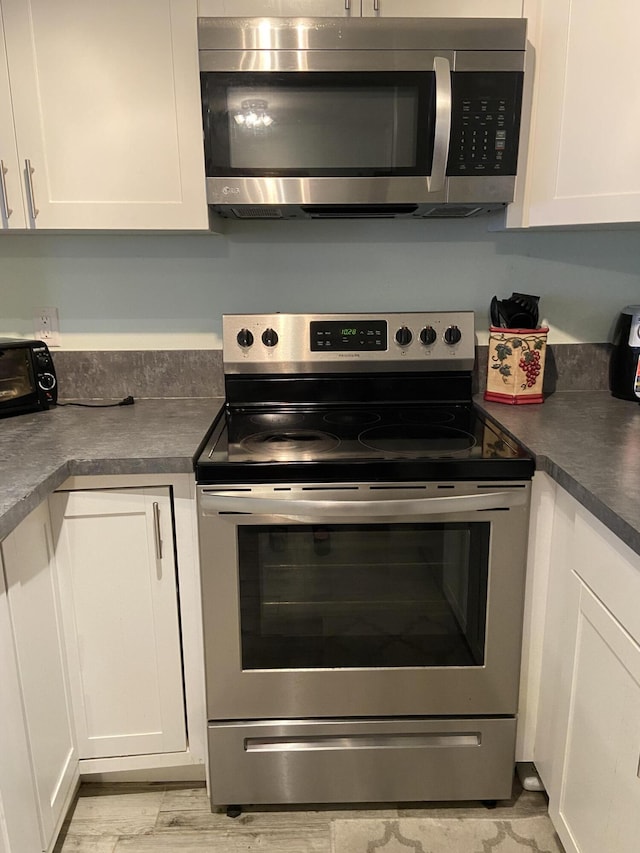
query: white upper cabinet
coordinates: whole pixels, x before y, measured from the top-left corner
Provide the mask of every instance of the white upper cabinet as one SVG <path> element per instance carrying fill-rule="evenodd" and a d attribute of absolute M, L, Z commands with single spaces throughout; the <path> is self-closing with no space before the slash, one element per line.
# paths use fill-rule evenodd
<path fill-rule="evenodd" d="M 360 16 L 361 0 L 198 0 L 198 15 L 202 17 L 257 17 L 283 16 L 288 17 L 326 16 L 337 17 Z"/>
<path fill-rule="evenodd" d="M 369 17 L 373 16 L 404 17 L 522 17 L 522 0 L 198 0 L 198 14 L 203 17 L 254 16 Z"/>
<path fill-rule="evenodd" d="M 368 17 L 374 16 L 405 17 L 522 17 L 522 0 L 362 0 L 362 15 Z"/>
<path fill-rule="evenodd" d="M 607 3 L 577 3 L 566 0 L 527 0 L 524 11 L 530 22 L 529 31 L 535 75 L 533 109 L 527 152 L 522 150 L 517 202 L 507 213 L 507 227 L 568 226 L 640 222 L 640 172 L 638 168 L 640 95 L 636 57 L 640 7 L 625 0 L 613 0 Z"/>
<path fill-rule="evenodd" d="M 41 229 L 169 229 L 208 230 L 208 214 L 206 202 L 197 45 L 197 0 L 112 0 L 108 4 L 98 0 L 1 0 L 15 141 L 13 149 L 3 136 L 11 136 L 7 99 L 4 60 L 0 68 L 0 144 L 8 150 L 7 192 L 13 212 L 8 225 L 20 227 L 20 196 L 25 195 L 26 227 Z M 22 187 L 19 194 L 14 179 L 17 156 Z"/>
<path fill-rule="evenodd" d="M 11 228 L 24 228 L 26 223 L 24 203 L 18 154 L 16 144 L 12 113 L 12 106 L 2 16 L 2 10 L 0 6 L 0 230 Z"/>

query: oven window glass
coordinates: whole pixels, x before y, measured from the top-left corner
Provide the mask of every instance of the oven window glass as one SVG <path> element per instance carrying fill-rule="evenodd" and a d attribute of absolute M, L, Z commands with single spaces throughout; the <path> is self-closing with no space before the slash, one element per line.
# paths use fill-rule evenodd
<path fill-rule="evenodd" d="M 35 391 L 28 353 L 26 349 L 16 348 L 18 349 L 0 349 L 0 402 L 17 399 L 31 394 Z"/>
<path fill-rule="evenodd" d="M 368 667 L 480 666 L 484 665 L 490 522 L 417 524 L 242 526 L 238 528 L 242 661 L 243 670 L 262 669 Z"/>
<path fill-rule="evenodd" d="M 205 144 L 208 176 L 371 176 L 427 174 L 431 163 L 433 134 L 429 119 L 432 109 L 433 73 L 286 73 L 220 74 L 211 72 L 203 75 Z"/>

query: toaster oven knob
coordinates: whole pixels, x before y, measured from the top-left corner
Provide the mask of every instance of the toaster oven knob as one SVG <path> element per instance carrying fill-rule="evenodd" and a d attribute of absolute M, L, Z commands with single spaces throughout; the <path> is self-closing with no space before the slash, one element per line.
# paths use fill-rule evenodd
<path fill-rule="evenodd" d="M 52 390 L 56 384 L 56 380 L 54 376 L 50 373 L 43 373 L 38 376 L 38 384 L 41 389 L 47 391 Z"/>
<path fill-rule="evenodd" d="M 445 329 L 444 336 L 444 340 L 446 344 L 451 345 L 457 344 L 462 338 L 462 334 L 457 326 L 453 325 Z"/>
<path fill-rule="evenodd" d="M 411 331 L 407 326 L 402 326 L 396 331 L 395 338 L 396 342 L 401 346 L 405 347 L 411 343 L 413 336 Z"/>
<path fill-rule="evenodd" d="M 278 341 L 278 335 L 276 331 L 271 328 L 267 328 L 262 335 L 262 341 L 265 346 L 269 347 L 273 347 L 277 345 Z"/>
<path fill-rule="evenodd" d="M 247 328 L 243 328 L 238 332 L 237 337 L 237 342 L 240 347 L 245 349 L 251 347 L 254 342 L 254 337 L 251 331 Z"/>
<path fill-rule="evenodd" d="M 420 339 L 423 344 L 427 346 L 432 344 L 436 341 L 437 335 L 436 331 L 430 326 L 427 326 L 421 330 L 420 335 Z"/>

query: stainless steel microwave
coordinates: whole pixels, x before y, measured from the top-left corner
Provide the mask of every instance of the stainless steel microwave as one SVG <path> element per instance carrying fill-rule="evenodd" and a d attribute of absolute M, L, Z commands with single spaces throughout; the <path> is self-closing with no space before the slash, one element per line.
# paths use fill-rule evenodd
<path fill-rule="evenodd" d="M 0 417 L 48 409 L 57 402 L 57 380 L 52 358 L 47 345 L 40 340 L 0 339 Z"/>
<path fill-rule="evenodd" d="M 496 209 L 513 200 L 518 157 L 527 22 L 523 19 L 321 18 L 200 18 L 198 25 L 208 203 L 218 215 L 242 219 L 401 217 L 465 217 Z"/>

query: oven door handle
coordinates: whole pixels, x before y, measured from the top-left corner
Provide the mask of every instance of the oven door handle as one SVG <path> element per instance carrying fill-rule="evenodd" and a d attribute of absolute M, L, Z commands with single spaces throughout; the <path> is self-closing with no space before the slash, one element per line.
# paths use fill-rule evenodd
<path fill-rule="evenodd" d="M 511 491 L 494 491 L 473 495 L 457 495 L 412 499 L 366 500 L 321 499 L 314 497 L 262 497 L 203 489 L 201 496 L 201 508 L 204 514 L 219 513 L 231 513 L 271 515 L 313 523 L 320 518 L 367 517 L 403 517 L 458 513 L 481 510 L 507 509 L 525 504 L 527 500 L 526 489 L 515 489 Z"/>

